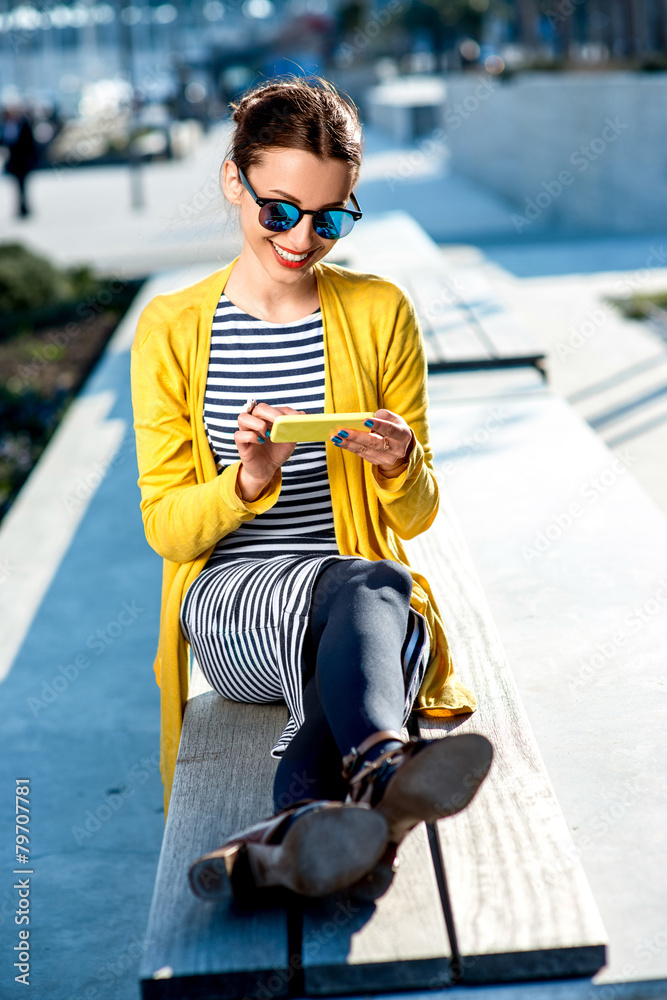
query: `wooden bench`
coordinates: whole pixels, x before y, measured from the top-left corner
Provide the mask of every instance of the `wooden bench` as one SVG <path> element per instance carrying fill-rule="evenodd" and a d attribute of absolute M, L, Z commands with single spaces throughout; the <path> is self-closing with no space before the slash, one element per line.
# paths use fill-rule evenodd
<path fill-rule="evenodd" d="M 534 740 L 469 553 L 445 496 L 436 520 L 427 532 L 408 543 L 410 562 L 428 577 L 442 609 L 459 675 L 477 693 L 479 708 L 472 716 L 449 720 L 413 719 L 424 736 L 467 730 L 488 735 L 497 750 L 491 772 L 471 805 L 459 815 L 412 831 L 399 848 L 400 869 L 389 891 L 374 904 L 353 903 L 342 894 L 322 900 L 274 904 L 255 911 L 201 901 L 190 891 L 186 871 L 194 858 L 217 846 L 226 836 L 272 812 L 271 789 L 275 765 L 268 751 L 286 723 L 285 707 L 237 705 L 195 685 L 188 703 L 140 971 L 142 997 L 153 998 L 255 998 L 338 995 L 446 988 L 453 983 L 474 984 L 591 976 L 606 963 L 605 933 L 568 830 Z"/>
<path fill-rule="evenodd" d="M 532 338 L 516 315 L 506 306 L 479 267 L 457 265 L 445 259 L 438 246 L 414 219 L 405 212 L 395 211 L 360 223 L 326 259 L 360 271 L 368 270 L 387 277 L 404 287 L 413 299 L 422 325 L 429 372 L 532 366 L 545 376 L 545 352 Z"/>

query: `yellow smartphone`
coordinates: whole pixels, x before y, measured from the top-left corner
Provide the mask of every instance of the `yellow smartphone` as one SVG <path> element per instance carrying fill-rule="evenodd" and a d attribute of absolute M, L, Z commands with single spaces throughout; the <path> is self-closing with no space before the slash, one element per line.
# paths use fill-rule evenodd
<path fill-rule="evenodd" d="M 355 412 L 353 413 L 290 415 L 283 415 L 275 419 L 270 432 L 270 440 L 274 443 L 295 442 L 328 441 L 338 429 L 354 429 L 368 432 L 370 428 L 364 426 L 365 421 L 374 417 L 373 412 Z"/>

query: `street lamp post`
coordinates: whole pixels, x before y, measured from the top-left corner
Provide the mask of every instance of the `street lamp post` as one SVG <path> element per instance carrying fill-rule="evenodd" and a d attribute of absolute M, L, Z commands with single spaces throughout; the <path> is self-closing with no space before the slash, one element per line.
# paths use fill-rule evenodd
<path fill-rule="evenodd" d="M 131 89 L 128 129 L 129 135 L 128 152 L 131 194 L 131 205 L 133 209 L 138 210 L 144 207 L 144 199 L 141 166 L 135 145 L 132 140 L 135 122 L 135 78 L 133 44 L 133 21 L 134 7 L 123 5 L 123 0 L 119 0 L 119 20 L 121 43 L 120 51 L 124 67 Z"/>

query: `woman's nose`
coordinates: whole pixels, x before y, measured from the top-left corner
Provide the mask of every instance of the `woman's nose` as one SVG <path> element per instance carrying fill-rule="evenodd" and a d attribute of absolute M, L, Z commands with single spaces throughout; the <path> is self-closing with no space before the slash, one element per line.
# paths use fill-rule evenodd
<path fill-rule="evenodd" d="M 317 235 L 314 230 L 312 216 L 304 215 L 297 225 L 293 226 L 285 236 L 289 240 L 289 244 L 296 252 L 304 252 L 312 248 L 318 240 Z"/>

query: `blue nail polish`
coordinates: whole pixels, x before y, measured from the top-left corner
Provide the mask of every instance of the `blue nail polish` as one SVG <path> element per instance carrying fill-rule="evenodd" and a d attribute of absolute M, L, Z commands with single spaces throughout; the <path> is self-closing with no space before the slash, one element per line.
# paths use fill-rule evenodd
<path fill-rule="evenodd" d="M 271 428 L 267 428 L 266 432 L 265 433 L 266 438 L 269 438 L 270 440 L 270 432 Z"/>
<path fill-rule="evenodd" d="M 259 443 L 265 443 L 264 440 L 264 438 L 262 436 L 258 435 L 258 439 L 257 437 Z"/>
<path fill-rule="evenodd" d="M 336 436 L 335 435 L 332 439 L 333 443 L 340 445 L 342 442 L 340 437 Z"/>
<path fill-rule="evenodd" d="M 348 439 L 349 435 L 347 431 L 341 430 L 343 431 L 339 431 L 337 436 Z"/>
<path fill-rule="evenodd" d="M 369 420 L 366 420 L 364 424 L 366 426 L 372 428 L 374 424 L 373 425 L 373 421 Z"/>

